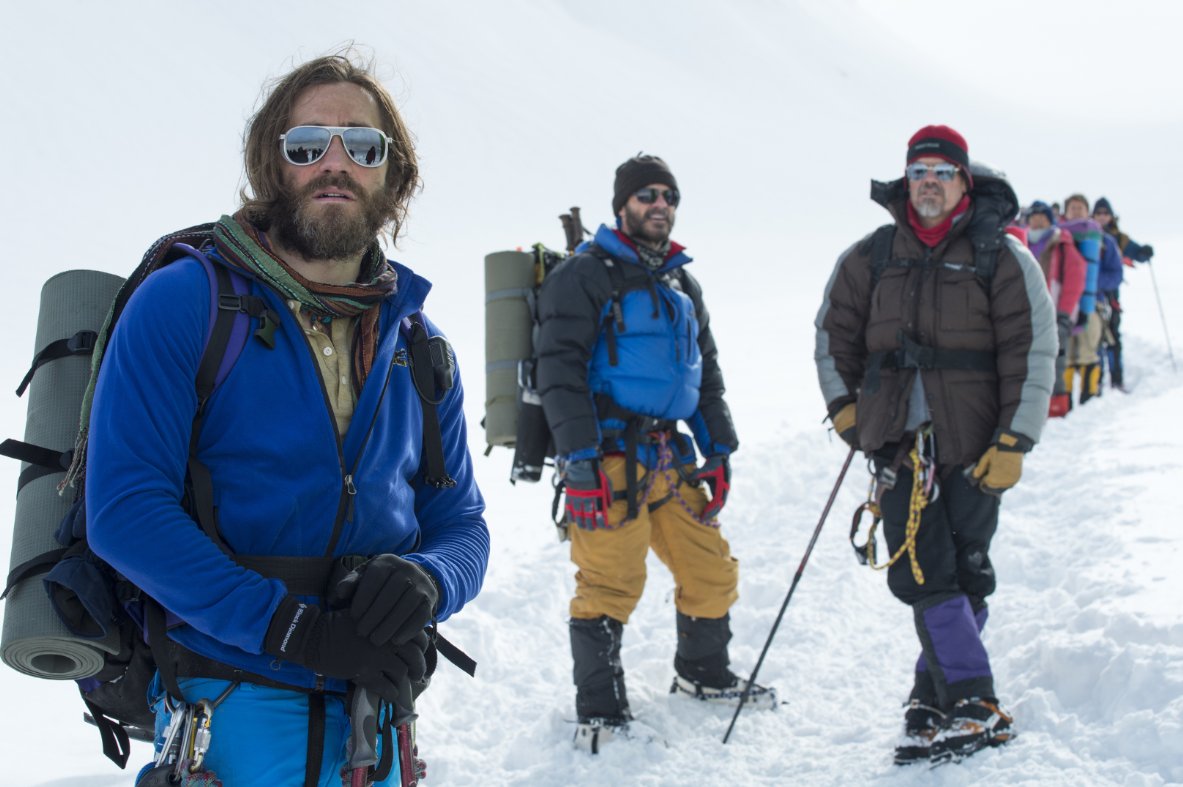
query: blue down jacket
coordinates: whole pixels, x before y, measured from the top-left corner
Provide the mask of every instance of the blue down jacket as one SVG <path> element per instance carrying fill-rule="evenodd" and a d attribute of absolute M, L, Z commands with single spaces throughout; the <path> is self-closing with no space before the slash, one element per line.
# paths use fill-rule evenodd
<path fill-rule="evenodd" d="M 556 454 L 572 461 L 624 449 L 622 433 L 629 421 L 640 415 L 671 428 L 678 420 L 686 421 L 703 456 L 730 453 L 739 445 L 724 396 L 724 384 L 699 283 L 683 268 L 691 259 L 675 244 L 661 269 L 651 273 L 619 233 L 601 225 L 593 242 L 548 275 L 539 294 L 538 381 L 543 407 L 554 437 Z M 694 461 L 694 451 L 688 439 L 675 441 L 679 462 Z M 651 467 L 657 455 L 646 448 L 640 460 Z M 611 363 L 613 346 L 617 362 Z"/>
<path fill-rule="evenodd" d="M 373 370 L 362 389 L 347 434 L 339 436 L 311 347 L 279 294 L 255 280 L 250 287 L 281 317 L 274 350 L 250 339 L 230 373 L 208 400 L 197 455 L 211 473 L 220 532 L 235 554 L 324 557 L 340 510 L 346 512 L 333 556 L 397 553 L 424 566 L 441 585 L 439 619 L 448 618 L 479 592 L 488 560 L 488 534 L 466 440 L 460 380 L 438 407 L 447 469 L 457 482 L 455 489 L 435 489 L 421 478 L 422 413 L 406 362 L 406 340 L 398 321 L 420 309 L 431 284 L 395 262 L 399 288 L 381 305 L 380 336 Z M 261 651 L 264 636 L 276 607 L 287 592 L 284 583 L 239 566 L 200 530 L 181 504 L 196 400 L 194 382 L 210 323 L 209 284 L 199 261 L 187 257 L 150 276 L 134 293 L 111 336 L 97 384 L 91 421 L 87 479 L 88 537 L 93 550 L 185 624 L 170 631 L 171 637 L 197 654 L 298 687 L 315 687 L 321 678 L 300 666 L 277 662 Z"/>

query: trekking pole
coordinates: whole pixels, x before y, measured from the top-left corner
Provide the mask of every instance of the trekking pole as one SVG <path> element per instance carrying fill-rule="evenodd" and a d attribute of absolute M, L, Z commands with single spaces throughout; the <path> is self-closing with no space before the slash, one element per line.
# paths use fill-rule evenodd
<path fill-rule="evenodd" d="M 350 775 L 349 787 L 365 787 L 370 781 L 371 768 L 377 764 L 378 760 L 376 749 L 378 714 L 378 700 L 367 690 L 355 685 L 350 710 L 350 719 L 351 735 L 348 746 L 349 750 L 348 768 Z"/>
<path fill-rule="evenodd" d="M 735 725 L 739 715 L 747 701 L 749 694 L 779 626 L 795 589 L 802 576 L 804 569 L 839 490 L 857 449 L 852 447 L 847 456 L 817 524 L 779 612 L 767 638 L 757 662 L 741 695 L 739 703 L 721 743 L 726 744 Z"/>
<path fill-rule="evenodd" d="M 1173 371 L 1178 372 L 1174 357 L 1166 320 L 1152 264 L 1152 260 L 1147 260 L 1147 265 L 1150 271 L 1153 287 L 1155 294 L 1161 321 L 1163 325 L 1165 338 L 1167 343 L 1168 354 L 1171 361 Z"/>

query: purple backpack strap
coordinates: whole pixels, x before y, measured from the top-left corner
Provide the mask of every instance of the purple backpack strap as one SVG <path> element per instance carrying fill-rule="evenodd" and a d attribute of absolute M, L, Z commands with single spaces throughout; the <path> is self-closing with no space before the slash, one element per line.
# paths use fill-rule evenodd
<path fill-rule="evenodd" d="M 228 340 L 217 365 L 211 391 L 222 383 L 233 367 L 246 345 L 250 326 L 250 315 L 239 309 L 219 308 L 224 296 L 239 297 L 249 294 L 250 284 L 243 275 L 225 266 L 212 262 L 204 252 L 199 249 L 184 243 L 176 243 L 172 247 L 198 260 L 206 273 L 210 291 L 210 310 L 205 344 L 206 352 L 211 352 L 211 342 L 220 319 L 233 319 Z M 201 366 L 205 367 L 207 359 L 203 357 Z"/>

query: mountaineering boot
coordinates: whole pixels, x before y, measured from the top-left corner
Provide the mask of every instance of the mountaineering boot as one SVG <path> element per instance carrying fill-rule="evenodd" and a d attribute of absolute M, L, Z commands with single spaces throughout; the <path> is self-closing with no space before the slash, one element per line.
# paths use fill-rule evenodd
<path fill-rule="evenodd" d="M 1081 371 L 1082 383 L 1081 391 L 1079 400 L 1080 404 L 1084 404 L 1091 399 L 1100 395 L 1101 391 L 1100 386 L 1101 369 L 1099 363 L 1089 364 L 1084 366 Z"/>
<path fill-rule="evenodd" d="M 613 741 L 625 741 L 648 744 L 657 743 L 668 746 L 665 740 L 654 730 L 642 722 L 632 719 L 625 720 L 592 718 L 580 721 L 577 725 L 574 741 L 575 748 L 592 754 L 598 754 L 604 745 Z"/>
<path fill-rule="evenodd" d="M 929 760 L 931 744 L 945 718 L 944 714 L 934 707 L 913 698 L 905 707 L 903 731 L 894 753 L 894 761 L 898 766 Z"/>
<path fill-rule="evenodd" d="M 578 724 L 575 739 L 575 746 L 596 754 L 600 746 L 622 731 L 632 717 L 629 709 L 620 654 L 623 624 L 613 618 L 603 616 L 593 619 L 570 619 L 570 631 Z"/>
<path fill-rule="evenodd" d="M 710 686 L 687 679 L 680 675 L 675 676 L 670 689 L 670 694 L 684 694 L 699 700 L 713 704 L 734 707 L 738 705 L 749 682 L 732 674 L 730 686 Z M 746 706 L 759 709 L 775 709 L 778 704 L 776 689 L 753 683 L 746 700 Z"/>
<path fill-rule="evenodd" d="M 1049 402 L 1049 407 L 1048 418 L 1065 417 L 1071 408 L 1071 404 L 1070 395 L 1066 393 L 1060 394 L 1053 394 Z"/>
<path fill-rule="evenodd" d="M 933 738 L 930 750 L 930 761 L 935 764 L 960 760 L 988 746 L 1001 746 L 1015 736 L 1012 727 L 1013 717 L 1003 710 L 996 698 L 969 698 L 958 701 L 946 716 L 944 723 Z"/>
<path fill-rule="evenodd" d="M 577 725 L 574 740 L 574 748 L 593 754 L 598 754 L 602 746 L 617 737 L 625 735 L 628 727 L 628 722 L 622 719 L 586 718 L 581 717 Z"/>
<path fill-rule="evenodd" d="M 674 661 L 676 674 L 670 689 L 671 694 L 685 694 L 700 700 L 716 704 L 737 706 L 749 682 L 730 672 L 727 646 L 731 637 L 728 614 L 716 619 L 690 617 L 679 612 L 677 616 L 677 650 Z M 747 705 L 754 707 L 773 708 L 777 705 L 776 690 L 753 683 L 747 697 Z"/>

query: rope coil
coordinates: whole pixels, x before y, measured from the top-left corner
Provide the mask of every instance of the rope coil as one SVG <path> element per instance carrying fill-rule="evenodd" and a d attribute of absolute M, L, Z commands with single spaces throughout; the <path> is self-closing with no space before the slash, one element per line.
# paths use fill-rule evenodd
<path fill-rule="evenodd" d="M 888 569 L 907 553 L 912 574 L 918 586 L 925 584 L 925 578 L 917 557 L 916 539 L 920 528 L 922 512 L 935 497 L 933 493 L 936 475 L 934 462 L 931 457 L 931 430 L 925 429 L 917 433 L 915 442 L 908 456 L 912 463 L 913 475 L 904 542 L 885 563 L 876 563 L 875 535 L 882 516 L 880 501 L 885 489 L 872 477 L 867 501 L 857 509 L 853 519 L 850 538 L 860 562 L 876 570 Z M 868 530 L 866 543 L 861 546 L 854 543 L 864 511 L 874 517 Z"/>

